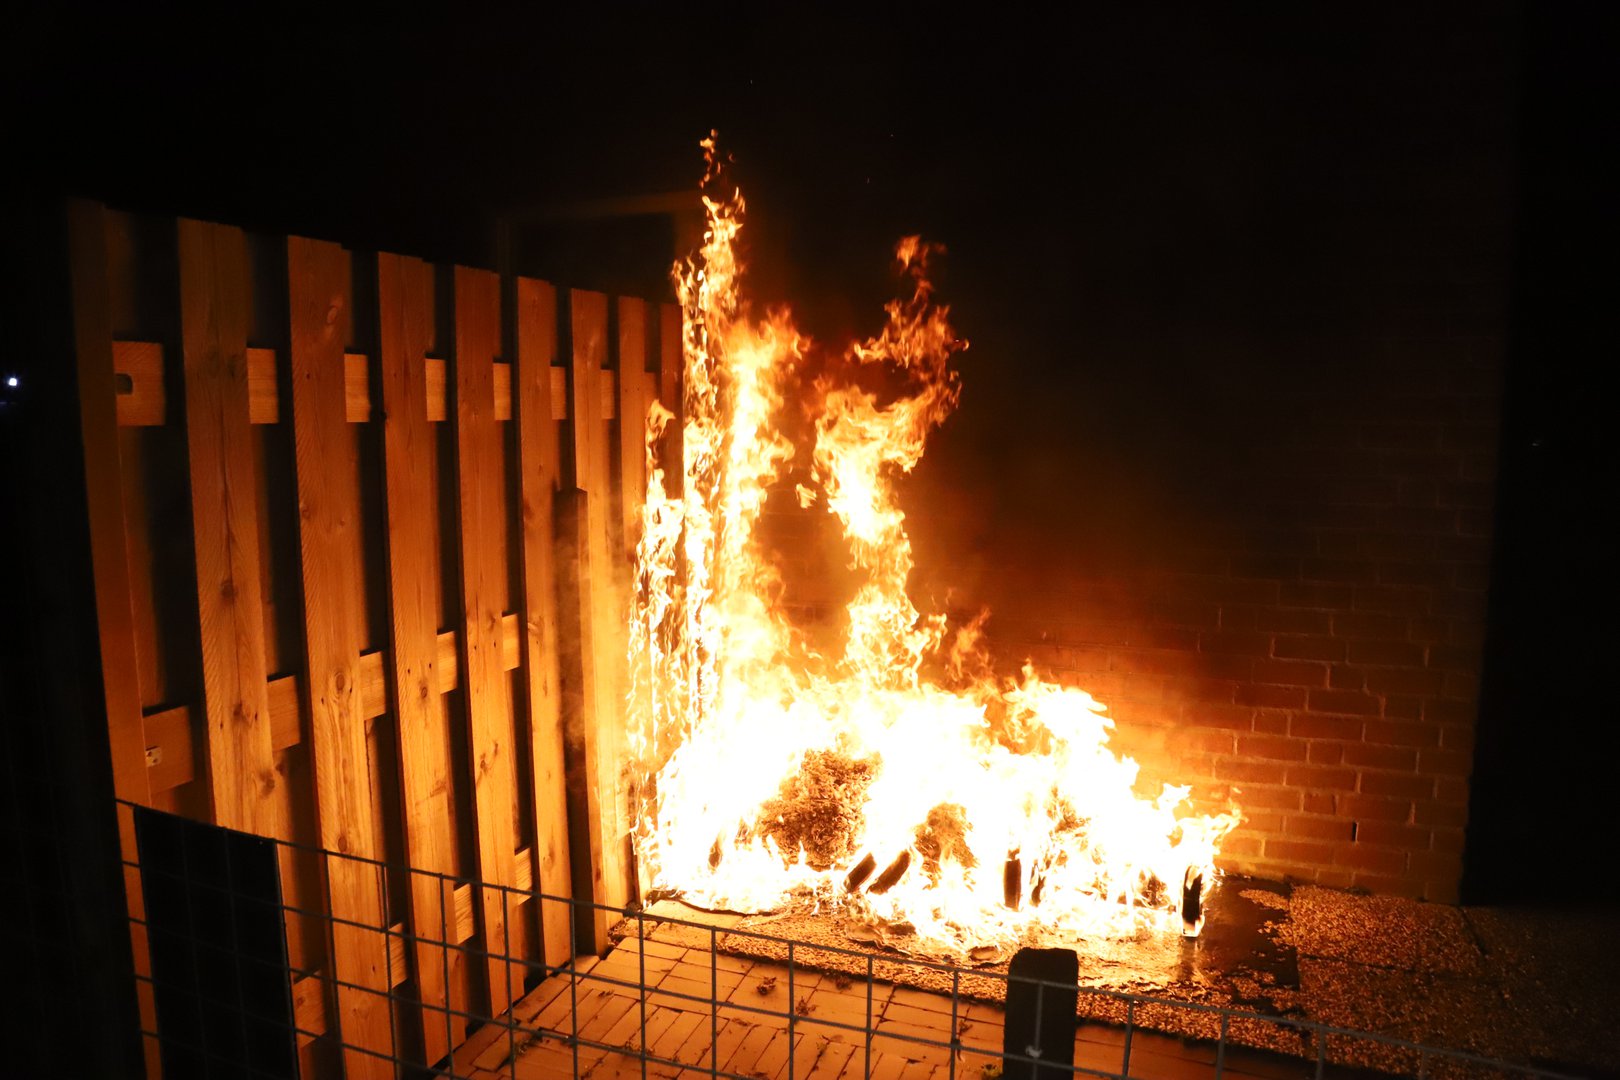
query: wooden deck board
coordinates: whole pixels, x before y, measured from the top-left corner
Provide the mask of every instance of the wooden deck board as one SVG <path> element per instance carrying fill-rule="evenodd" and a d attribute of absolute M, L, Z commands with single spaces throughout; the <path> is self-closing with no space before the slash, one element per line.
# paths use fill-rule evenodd
<path fill-rule="evenodd" d="M 702 1080 L 716 1064 L 720 1073 L 760 1080 L 789 1080 L 789 1061 L 793 1080 L 981 1080 L 986 1066 L 1000 1061 L 1003 1011 L 980 1002 L 958 1002 L 954 1024 L 960 1049 L 953 1063 L 950 1049 L 911 1040 L 950 1043 L 953 1033 L 951 997 L 878 982 L 871 985 L 873 1034 L 869 1061 L 864 1030 L 867 1017 L 867 983 L 795 971 L 794 990 L 802 1005 L 792 1016 L 793 1042 L 789 1043 L 786 966 L 712 955 L 705 949 L 656 940 L 627 938 L 588 971 L 555 974 L 513 1008 L 528 1030 L 520 1031 L 518 1060 L 505 1061 L 506 1028 L 500 1026 L 480 1045 L 477 1076 L 518 1080 L 641 1080 L 641 1006 L 645 987 L 646 1044 L 651 1057 L 644 1072 L 648 1080 Z M 1206 1044 L 1137 1029 L 1132 1035 L 1131 1076 L 1178 1080 L 1213 1077 L 1214 1047 Z M 1116 1074 L 1123 1062 L 1124 1031 L 1083 1021 L 1076 1038 L 1076 1065 Z M 1229 1045 L 1224 1069 L 1235 1077 L 1283 1077 L 1293 1062 Z M 581 1043 L 577 1078 L 567 1035 L 574 1030 L 597 1047 Z M 703 1001 L 691 1002 L 668 996 L 673 983 L 684 993 L 698 988 Z M 709 998 L 710 965 L 721 982 L 718 1003 Z M 1312 1063 L 1300 1060 L 1297 1076 L 1309 1076 Z M 646 982 L 638 981 L 644 958 Z M 768 994 L 758 989 L 773 978 Z"/>

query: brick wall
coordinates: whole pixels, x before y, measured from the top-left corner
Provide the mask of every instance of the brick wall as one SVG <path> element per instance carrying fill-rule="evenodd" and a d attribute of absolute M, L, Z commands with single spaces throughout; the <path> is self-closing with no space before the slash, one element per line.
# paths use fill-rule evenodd
<path fill-rule="evenodd" d="M 1095 522 L 1075 517 L 1094 481 L 1082 470 L 1044 512 L 1070 523 L 1020 547 L 1018 525 L 980 530 L 972 558 L 952 557 L 914 582 L 914 591 L 938 593 L 954 575 L 952 605 L 962 612 L 988 602 L 993 650 L 1007 663 L 1022 655 L 1104 700 L 1117 724 L 1114 746 L 1143 764 L 1143 791 L 1163 781 L 1194 784 L 1194 797 L 1210 806 L 1236 800 L 1248 820 L 1226 845 L 1224 863 L 1235 871 L 1454 901 L 1460 876 L 1482 647 L 1500 402 L 1500 344 L 1488 337 L 1369 341 L 1346 348 L 1337 362 L 1276 366 L 1201 404 L 1226 422 L 1158 441 L 1149 475 L 1133 475 L 1129 460 L 1115 461 L 1152 506 L 1134 514 L 1108 485 L 1097 493 Z M 945 515 L 963 524 L 984 512 L 963 495 Z M 932 507 L 913 514 L 921 532 Z"/>

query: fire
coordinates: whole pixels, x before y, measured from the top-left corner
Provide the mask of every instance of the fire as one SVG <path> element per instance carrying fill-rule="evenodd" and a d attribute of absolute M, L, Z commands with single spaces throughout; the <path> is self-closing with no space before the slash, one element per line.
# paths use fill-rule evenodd
<path fill-rule="evenodd" d="M 647 418 L 649 477 L 631 622 L 629 714 L 637 815 L 634 838 L 643 887 L 675 890 L 701 905 L 743 911 L 775 910 L 794 902 L 845 911 L 952 955 L 1042 935 L 1118 934 L 1176 925 L 1185 881 L 1214 882 L 1218 844 L 1240 821 L 1235 811 L 1208 817 L 1185 811 L 1189 788 L 1168 786 L 1150 800 L 1133 793 L 1139 765 L 1110 751 L 1104 707 L 1082 690 L 1048 682 L 1026 665 L 1016 681 L 993 678 L 977 647 L 978 622 L 952 631 L 943 615 L 919 613 L 905 590 L 914 559 L 895 484 L 922 458 L 926 437 L 955 409 L 961 388 L 953 357 L 964 348 L 935 299 L 927 270 L 938 250 L 909 237 L 895 249 L 908 294 L 888 304 L 882 330 L 847 351 L 805 396 L 790 382 L 812 347 L 781 309 L 756 320 L 742 296 L 737 240 L 746 204 L 736 191 L 704 199 L 709 222 L 702 250 L 675 270 L 684 316 L 684 408 L 679 476 L 665 476 L 661 450 L 671 415 L 656 405 Z M 813 402 L 809 479 L 796 487 L 804 513 L 831 512 L 841 526 L 858 587 L 848 603 L 840 650 L 820 650 L 774 603 L 783 583 L 755 537 L 768 492 L 804 454 L 775 424 L 790 394 Z M 706 141 L 706 191 L 719 189 L 723 174 L 712 137 Z"/>

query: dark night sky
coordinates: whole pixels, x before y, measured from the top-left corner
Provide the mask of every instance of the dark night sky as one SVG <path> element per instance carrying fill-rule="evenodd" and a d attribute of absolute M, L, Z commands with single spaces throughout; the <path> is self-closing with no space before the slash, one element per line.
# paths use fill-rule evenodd
<path fill-rule="evenodd" d="M 994 7 L 952 19 L 922 5 L 836 17 L 793 10 L 731 19 L 705 8 L 577 22 L 535 7 L 478 16 L 459 10 L 359 18 L 320 8 L 255 26 L 225 5 L 211 15 L 65 4 L 18 18 L 0 38 L 0 123 L 9 181 L 47 193 L 88 195 L 134 210 L 180 214 L 490 265 L 493 217 L 504 209 L 690 188 L 701 170 L 697 139 L 718 127 L 750 199 L 756 292 L 763 301 L 793 298 L 813 334 L 869 329 L 888 288 L 886 250 L 900 234 L 919 231 L 950 246 L 944 291 L 970 339 L 965 403 L 918 481 L 985 492 L 1002 528 L 1040 527 L 1018 516 L 1053 486 L 1039 467 L 998 477 L 987 444 L 1023 462 L 1062 461 L 1081 429 L 1148 462 L 1165 435 L 1220 421 L 1204 407 L 1213 380 L 1255 377 L 1297 360 L 1287 341 L 1375 332 L 1394 312 L 1445 310 L 1504 330 L 1511 362 L 1493 620 L 1510 630 L 1495 642 L 1486 702 L 1554 699 L 1556 711 L 1613 716 L 1599 674 L 1613 667 L 1613 572 L 1600 492 L 1613 490 L 1604 400 L 1592 390 L 1592 365 L 1614 347 L 1598 327 L 1611 275 L 1612 188 L 1598 173 L 1611 37 L 1594 7 L 1482 3 L 1408 5 L 1080 6 L 1044 19 Z M 669 253 L 655 244 L 613 248 L 596 272 L 662 287 Z"/>

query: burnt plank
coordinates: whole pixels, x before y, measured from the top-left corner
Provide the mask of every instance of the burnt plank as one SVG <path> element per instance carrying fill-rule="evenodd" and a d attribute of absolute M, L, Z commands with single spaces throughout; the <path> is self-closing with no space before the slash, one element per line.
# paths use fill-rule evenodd
<path fill-rule="evenodd" d="M 360 699 L 359 657 L 361 648 L 359 506 L 355 438 L 348 426 L 343 310 L 348 304 L 348 256 L 339 245 L 293 237 L 287 244 L 290 328 L 290 376 L 304 619 L 305 675 L 301 683 L 309 726 L 320 847 L 340 854 L 376 859 L 374 795 L 369 774 L 366 726 Z M 339 1025 L 347 1074 L 361 1077 L 390 1075 L 394 1049 L 388 999 L 386 921 L 379 875 L 373 866 L 343 858 L 323 859 L 328 896 Z"/>
<path fill-rule="evenodd" d="M 263 607 L 253 457 L 249 423 L 246 357 L 246 251 L 241 231 L 233 228 L 184 219 L 178 225 L 179 274 L 186 427 L 195 547 L 206 730 L 205 760 L 213 818 L 217 824 L 266 836 L 287 838 L 285 780 L 275 767 L 267 698 Z"/>
<path fill-rule="evenodd" d="M 454 281 L 455 310 L 454 411 L 461 566 L 462 632 L 461 683 L 466 707 L 480 879 L 490 886 L 512 886 L 516 874 L 512 807 L 515 799 L 514 755 L 502 657 L 503 585 L 500 549 L 505 537 L 498 490 L 503 474 L 501 438 L 494 412 L 494 358 L 499 339 L 499 280 L 491 273 L 457 266 Z M 500 1015 L 521 992 L 522 966 L 505 960 L 513 951 L 508 931 L 513 897 L 498 888 L 483 888 L 480 897 L 491 1015 Z"/>
<path fill-rule="evenodd" d="M 435 617 L 438 576 L 429 468 L 436 445 L 428 415 L 426 357 L 431 339 L 433 280 L 431 268 L 421 261 L 383 253 L 378 258 L 380 384 L 383 402 L 383 450 L 391 639 L 387 663 L 394 696 L 405 847 L 409 864 L 419 872 L 410 877 L 410 924 L 420 939 L 443 940 L 441 913 L 455 907 L 442 877 L 455 871 L 450 807 L 450 765 L 437 660 L 440 650 Z M 422 1025 L 426 1062 L 438 1061 L 450 1050 L 451 1030 L 446 1015 L 445 949 L 418 939 L 414 945 L 415 984 L 423 1010 Z"/>
<path fill-rule="evenodd" d="M 647 478 L 645 441 L 647 412 L 653 397 L 651 379 L 646 369 L 651 335 L 648 303 L 638 299 L 621 297 L 618 301 L 618 400 L 616 409 L 620 456 L 620 543 L 627 556 L 618 561 L 621 594 L 628 595 L 634 550 L 640 530 Z"/>
<path fill-rule="evenodd" d="M 518 434 L 521 511 L 523 598 L 523 683 L 527 693 L 533 781 L 535 879 L 540 893 L 556 897 L 571 897 L 564 748 L 558 679 L 554 493 L 558 485 L 560 449 L 552 408 L 552 372 L 557 350 L 556 291 L 545 282 L 520 277 L 516 283 L 514 383 L 513 397 Z M 535 902 L 534 909 L 540 921 L 543 962 L 554 967 L 568 961 L 573 955 L 566 904 Z"/>

